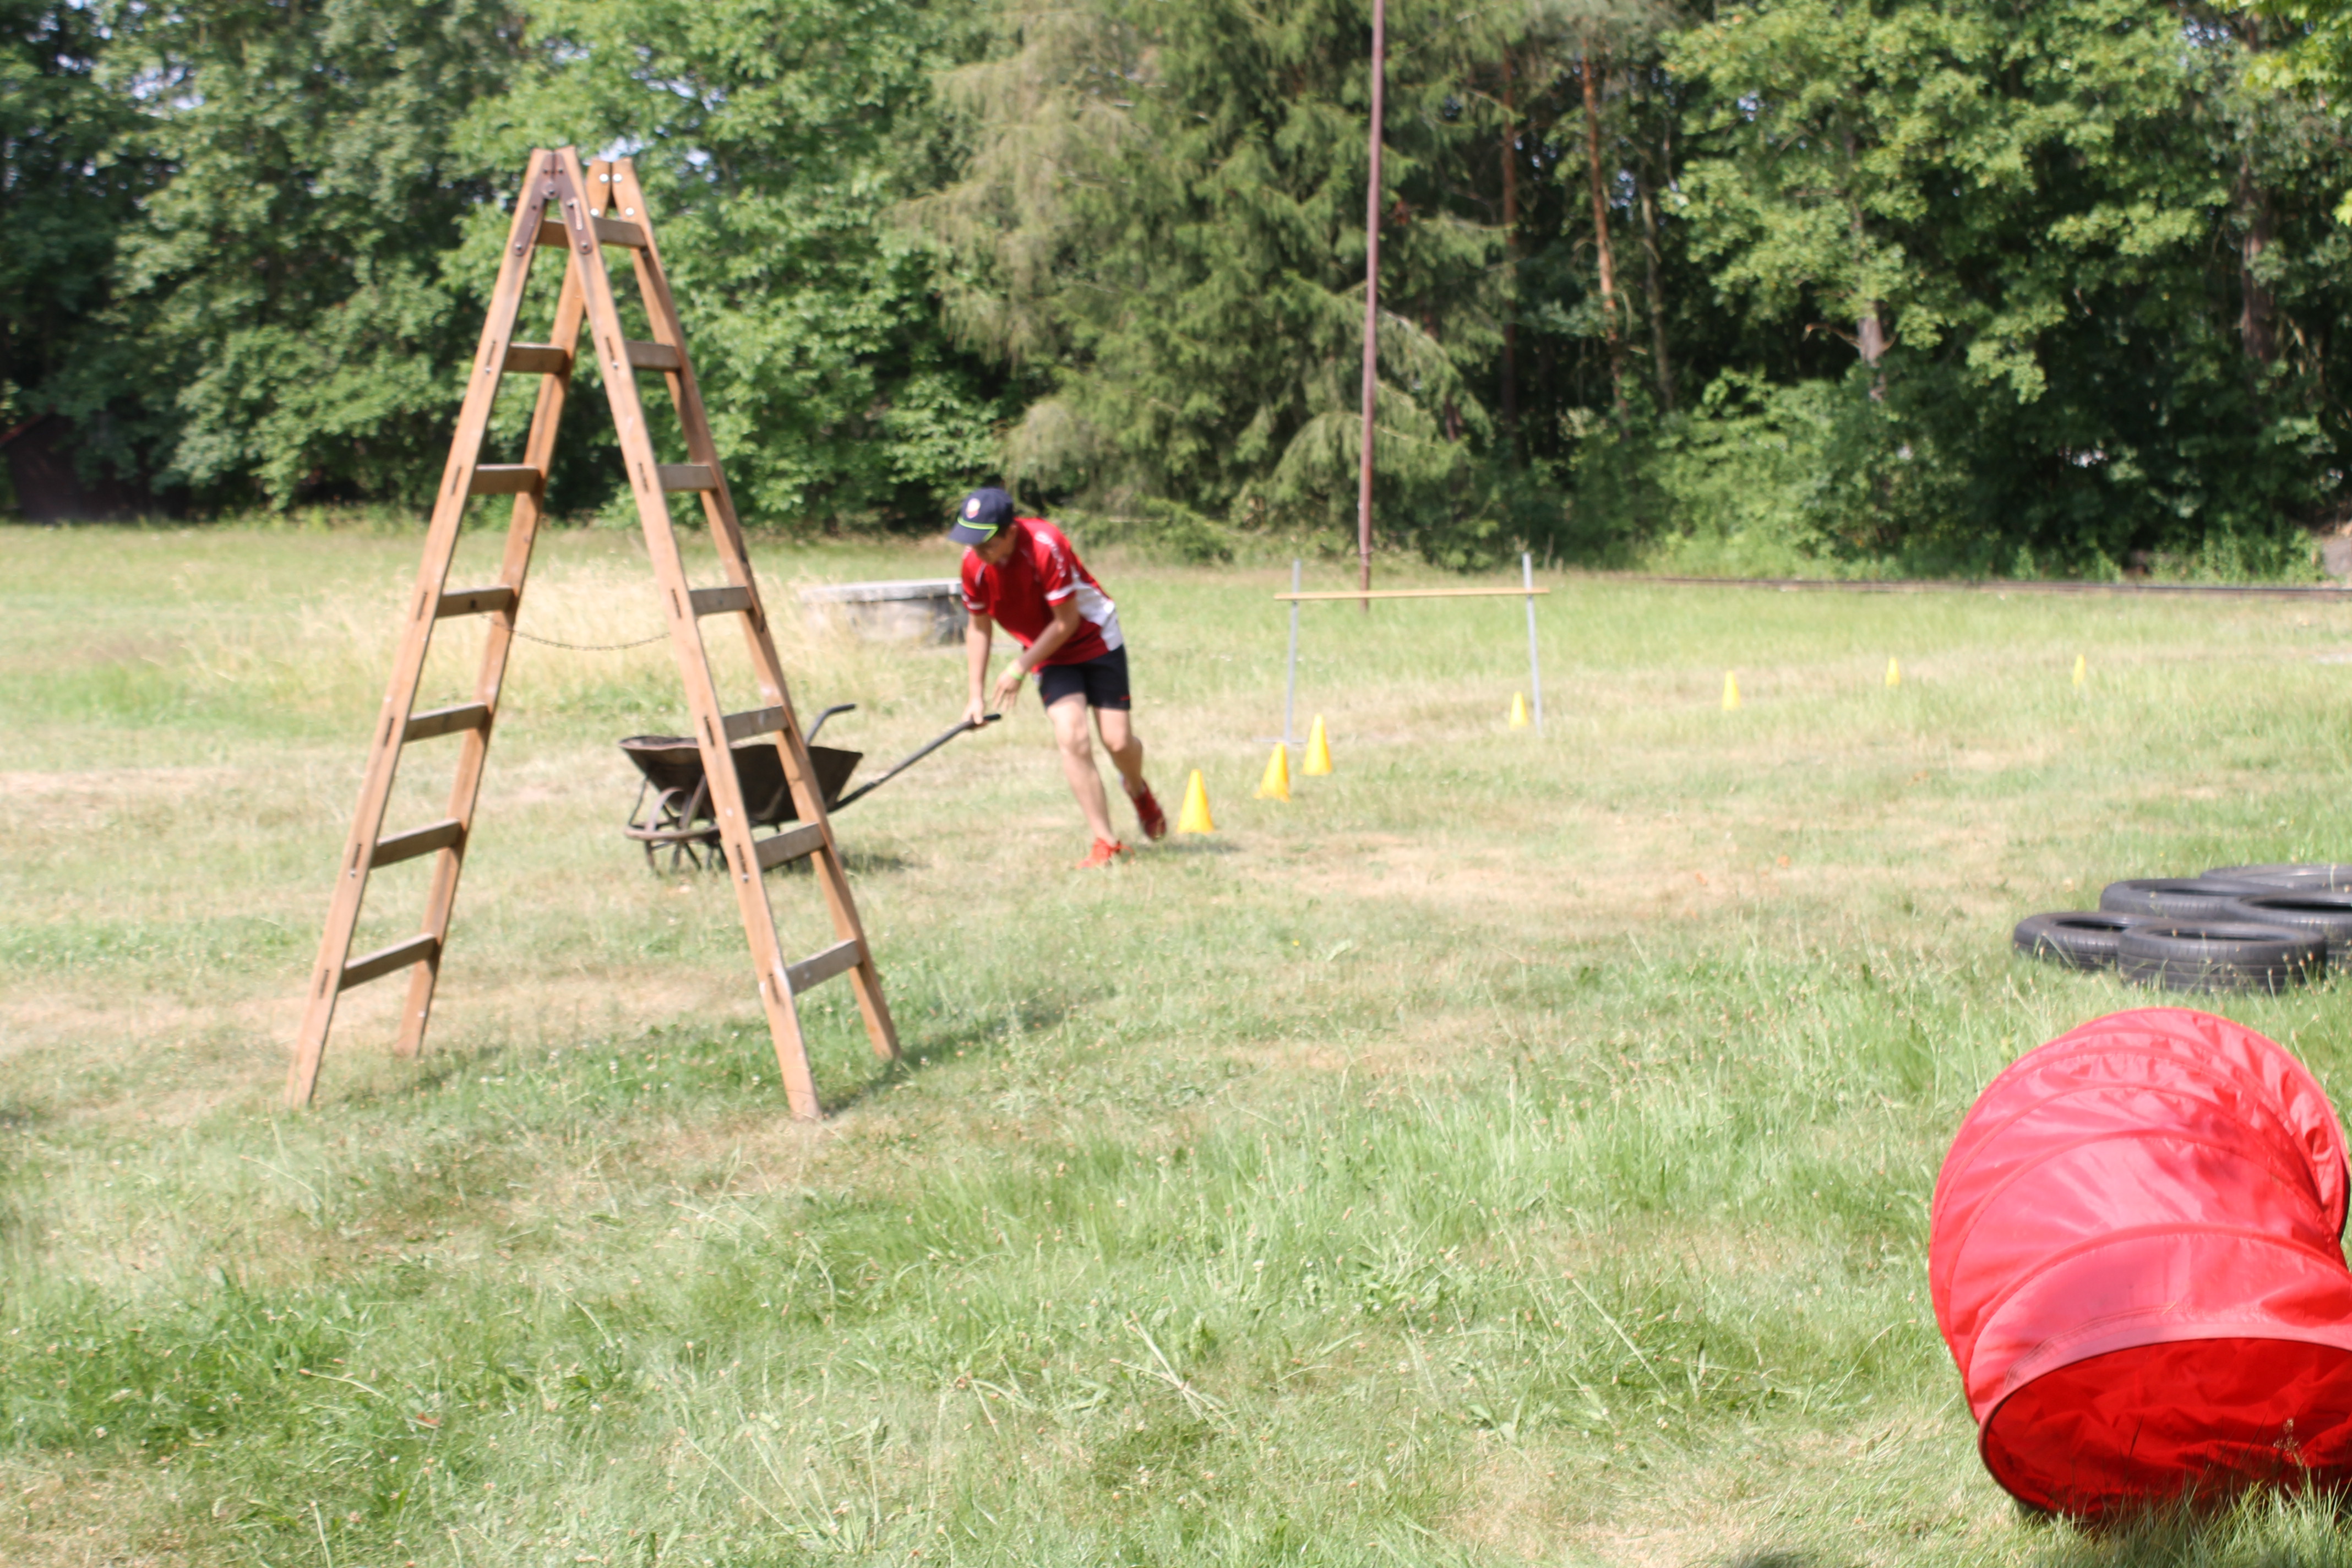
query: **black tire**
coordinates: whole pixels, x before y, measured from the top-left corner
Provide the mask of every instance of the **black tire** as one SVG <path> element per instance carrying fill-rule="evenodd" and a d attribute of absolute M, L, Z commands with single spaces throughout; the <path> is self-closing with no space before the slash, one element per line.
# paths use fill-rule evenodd
<path fill-rule="evenodd" d="M 2232 918 L 2228 912 L 2229 903 L 2238 897 L 2279 890 L 2274 884 L 2215 879 L 2145 879 L 2110 883 L 2102 892 L 2098 906 L 2105 911 L 2163 916 L 2175 919 Z"/>
<path fill-rule="evenodd" d="M 2282 889 L 2338 892 L 2352 891 L 2352 864 L 2308 863 L 2286 863 L 2220 868 L 2204 872 L 2202 879 L 2258 882 Z"/>
<path fill-rule="evenodd" d="M 2242 896 L 2233 901 L 2233 918 L 2281 927 L 2324 940 L 2331 964 L 2340 963 L 2352 952 L 2352 893 L 2294 889 Z"/>
<path fill-rule="evenodd" d="M 2091 971 L 2115 968 L 2120 932 L 2137 925 L 2166 921 L 2166 917 L 2100 910 L 2041 913 L 2018 923 L 2011 937 L 2016 949 L 2027 955 L 2074 969 Z"/>
<path fill-rule="evenodd" d="M 2117 939 L 2117 970 L 2122 978 L 2174 991 L 2206 992 L 2258 990 L 2279 994 L 2298 982 L 2320 978 L 2326 968 L 2326 943 L 2320 937 L 2249 922 L 2224 921 L 2180 921 L 2146 923 L 2125 931 Z"/>

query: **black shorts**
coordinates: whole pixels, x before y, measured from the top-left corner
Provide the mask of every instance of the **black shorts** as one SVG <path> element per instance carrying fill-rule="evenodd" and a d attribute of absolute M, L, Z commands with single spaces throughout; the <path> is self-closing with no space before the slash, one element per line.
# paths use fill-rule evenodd
<path fill-rule="evenodd" d="M 1129 710 L 1131 707 L 1126 654 L 1123 647 L 1085 662 L 1045 666 L 1034 671 L 1041 700 L 1048 707 L 1074 694 L 1083 694 L 1089 708 Z"/>

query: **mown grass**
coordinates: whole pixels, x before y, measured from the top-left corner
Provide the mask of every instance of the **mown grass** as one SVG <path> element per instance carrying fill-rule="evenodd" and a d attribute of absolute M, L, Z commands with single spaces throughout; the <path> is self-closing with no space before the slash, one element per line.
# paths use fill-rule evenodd
<path fill-rule="evenodd" d="M 310 1113 L 275 1099 L 415 542 L 375 531 L 7 531 L 0 539 L 0 711 L 11 837 L 0 876 L 0 1558 L 9 1562 L 401 1564 L 933 1563 L 2326 1563 L 2352 1558 L 2328 1510 L 2271 1501 L 2091 1537 L 2020 1518 L 1978 1468 L 1954 1375 L 1924 1305 L 1925 1204 L 1947 1138 L 1976 1090 L 2015 1053 L 2136 994 L 2014 961 L 2006 931 L 2025 912 L 2089 903 L 2105 879 L 2239 861 L 2346 857 L 2346 609 L 2297 604 L 1808 597 L 1555 580 L 1545 606 L 1547 734 L 1502 727 L 1525 665 L 1517 601 L 1308 608 L 1301 707 L 1329 719 L 1339 768 L 1282 806 L 1248 796 L 1281 711 L 1280 572 L 1101 566 L 1135 641 L 1139 725 L 1164 794 L 1203 768 L 1221 827 L 1097 877 L 1065 870 L 1084 845 L 1034 709 L 941 754 L 840 818 L 909 1058 L 879 1070 L 838 986 L 807 1009 L 830 1121 L 789 1123 L 724 889 L 649 874 L 616 830 L 635 787 L 614 738 L 677 722 L 667 650 L 520 652 L 427 1057 L 392 1062 L 386 986 L 351 994 Z M 882 762 L 937 731 L 961 705 L 955 654 L 870 648 L 792 630 L 801 702 L 859 701 L 827 734 Z M 627 534 L 551 540 L 522 625 L 568 642 L 622 642 L 660 627 Z M 2346 1080 L 2346 987 L 2219 1005 Z M 946 574 L 943 552 L 761 547 L 774 601 L 798 579 Z M 813 947 L 824 930 L 805 879 L 772 879 L 779 918 Z M 412 921 L 420 879 L 379 875 L 370 932 Z M 394 819 L 438 816 L 436 757 L 415 755 Z M 434 678 L 455 695 L 471 658 L 457 626 Z M 1717 706 L 1724 669 L 1740 670 L 1742 710 Z"/>

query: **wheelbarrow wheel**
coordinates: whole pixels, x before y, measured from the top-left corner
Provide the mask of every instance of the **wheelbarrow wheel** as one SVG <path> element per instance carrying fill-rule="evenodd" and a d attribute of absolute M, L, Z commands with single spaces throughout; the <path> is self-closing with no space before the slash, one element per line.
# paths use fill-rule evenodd
<path fill-rule="evenodd" d="M 705 866 L 697 846 L 717 843 L 716 829 L 704 836 L 667 837 L 671 835 L 684 835 L 692 827 L 691 816 L 701 805 L 700 787 L 691 792 L 677 788 L 661 790 L 656 799 L 650 825 L 667 840 L 648 838 L 643 842 L 650 871 L 662 875 L 659 854 L 666 846 L 670 851 L 669 874 L 677 874 L 688 867 L 700 871 Z"/>

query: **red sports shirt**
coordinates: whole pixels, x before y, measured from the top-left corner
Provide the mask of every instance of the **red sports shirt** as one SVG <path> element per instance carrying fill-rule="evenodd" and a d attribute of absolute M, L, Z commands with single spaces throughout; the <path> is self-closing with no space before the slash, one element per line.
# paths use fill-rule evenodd
<path fill-rule="evenodd" d="M 1049 666 L 1085 663 L 1124 646 L 1115 606 L 1080 561 L 1066 536 L 1050 521 L 1037 518 L 1016 518 L 1012 525 L 1021 535 L 1011 556 L 1001 566 L 988 566 L 968 547 L 961 563 L 961 583 L 967 609 L 974 615 L 988 615 L 1025 649 L 1053 624 L 1053 605 L 1075 595 L 1082 626 L 1042 663 Z"/>

